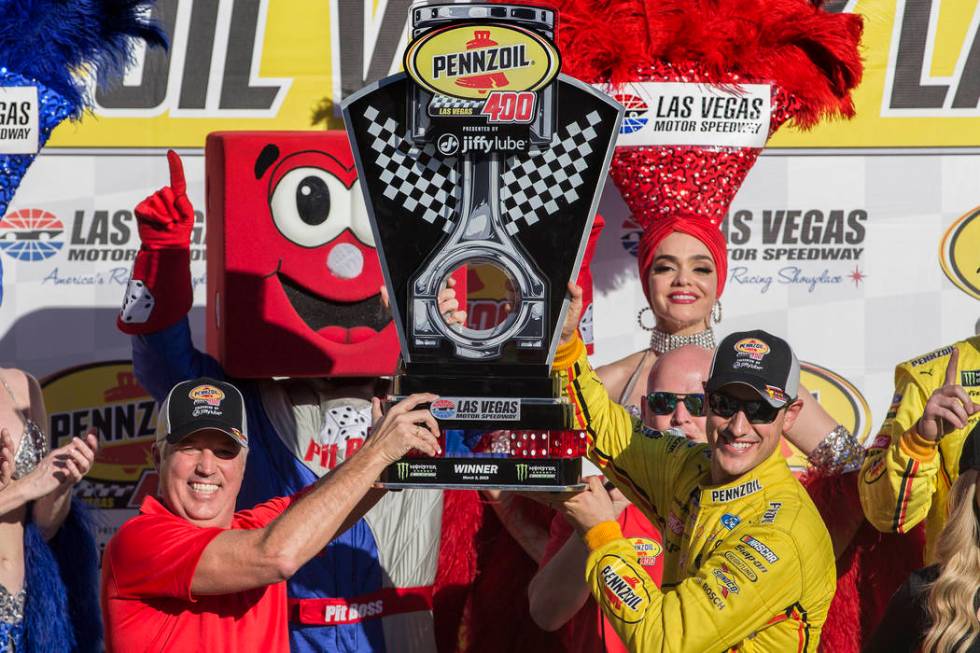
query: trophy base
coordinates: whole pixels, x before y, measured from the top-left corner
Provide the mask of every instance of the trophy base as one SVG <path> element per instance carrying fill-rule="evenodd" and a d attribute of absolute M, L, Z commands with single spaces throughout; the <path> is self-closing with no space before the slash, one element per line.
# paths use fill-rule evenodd
<path fill-rule="evenodd" d="M 563 425 L 573 423 L 573 408 L 567 401 L 560 399 L 530 399 L 512 395 L 494 397 L 476 396 L 443 396 L 429 404 L 422 404 L 420 408 L 427 407 L 442 429 L 475 429 L 542 430 L 561 429 Z M 407 395 L 390 395 L 385 404 L 385 410 L 404 399 Z"/>
<path fill-rule="evenodd" d="M 581 481 L 582 462 L 580 458 L 521 459 L 505 458 L 406 458 L 389 466 L 382 474 L 375 487 L 387 489 L 497 489 L 519 491 L 545 491 L 554 492 L 582 490 L 584 485 Z"/>

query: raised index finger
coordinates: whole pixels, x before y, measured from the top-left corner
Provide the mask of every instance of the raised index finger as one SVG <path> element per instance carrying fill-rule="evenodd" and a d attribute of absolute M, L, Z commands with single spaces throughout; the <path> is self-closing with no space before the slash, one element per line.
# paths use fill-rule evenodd
<path fill-rule="evenodd" d="M 957 380 L 957 372 L 959 353 L 959 349 L 954 347 L 953 351 L 951 354 L 946 368 L 945 375 L 944 385 L 958 385 Z"/>
<path fill-rule="evenodd" d="M 186 185 L 183 167 L 181 157 L 172 149 L 167 152 L 168 161 L 170 172 L 170 186 L 177 197 L 186 193 Z"/>

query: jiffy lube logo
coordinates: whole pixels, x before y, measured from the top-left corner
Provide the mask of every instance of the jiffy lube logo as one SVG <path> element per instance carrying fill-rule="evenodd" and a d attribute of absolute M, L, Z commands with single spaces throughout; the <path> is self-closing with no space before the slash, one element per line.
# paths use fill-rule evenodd
<path fill-rule="evenodd" d="M 770 347 L 764 342 L 755 338 L 744 338 L 735 343 L 734 347 L 736 351 L 747 355 L 754 360 L 762 360 L 766 354 L 770 353 Z"/>
<path fill-rule="evenodd" d="M 403 63 L 406 71 L 416 83 L 434 93 L 462 99 L 479 100 L 486 99 L 490 91 L 537 91 L 555 79 L 560 67 L 560 58 L 557 48 L 544 37 L 519 27 L 493 24 L 467 24 L 447 27 L 427 33 L 407 47 Z"/>
<path fill-rule="evenodd" d="M 973 209 L 955 221 L 948 229 L 942 239 L 940 247 L 940 264 L 945 274 L 953 284 L 974 298 L 980 299 L 980 248 L 980 206 Z"/>

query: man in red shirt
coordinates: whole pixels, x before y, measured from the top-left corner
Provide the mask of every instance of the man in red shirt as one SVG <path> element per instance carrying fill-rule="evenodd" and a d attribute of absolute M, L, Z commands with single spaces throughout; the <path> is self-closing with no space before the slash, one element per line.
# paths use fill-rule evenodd
<path fill-rule="evenodd" d="M 236 514 L 234 509 L 246 462 L 248 442 L 244 401 L 240 392 L 232 385 L 205 377 L 176 384 L 161 406 L 153 455 L 160 477 L 159 498 L 146 497 L 137 516 L 124 524 L 108 544 L 103 560 L 101 601 L 108 651 L 251 651 L 288 652 L 286 580 L 336 536 L 360 518 L 382 495 L 370 487 L 383 469 L 414 448 L 431 455 L 440 454 L 437 424 L 426 409 L 415 408 L 437 398 L 430 394 L 413 395 L 391 408 L 382 420 L 380 405 L 375 399 L 375 430 L 362 448 L 346 462 L 295 496 L 275 499 Z"/>

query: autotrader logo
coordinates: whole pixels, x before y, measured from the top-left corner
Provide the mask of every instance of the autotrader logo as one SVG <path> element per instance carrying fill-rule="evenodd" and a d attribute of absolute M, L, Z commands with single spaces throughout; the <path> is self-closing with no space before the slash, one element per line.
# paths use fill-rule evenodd
<path fill-rule="evenodd" d="M 0 222 L 0 248 L 10 256 L 21 261 L 37 261 L 46 259 L 59 252 L 63 244 L 59 239 L 65 229 L 62 221 L 52 213 L 39 209 L 21 209 L 7 214 Z"/>
<path fill-rule="evenodd" d="M 399 480 L 404 480 L 408 477 L 410 468 L 410 464 L 407 462 L 397 462 L 396 465 L 396 470 L 397 476 Z"/>
<path fill-rule="evenodd" d="M 518 482 L 525 482 L 528 477 L 529 464 L 517 464 L 516 466 L 517 478 Z"/>

